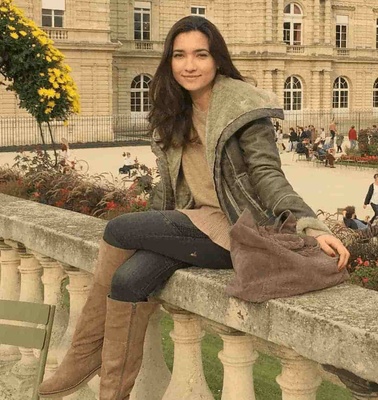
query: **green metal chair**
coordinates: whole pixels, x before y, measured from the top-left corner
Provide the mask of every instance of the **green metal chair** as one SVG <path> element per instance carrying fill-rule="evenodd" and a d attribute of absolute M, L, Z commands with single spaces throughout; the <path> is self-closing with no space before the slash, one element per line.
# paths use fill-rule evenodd
<path fill-rule="evenodd" d="M 37 375 L 35 385 L 33 389 L 33 393 L 32 400 L 39 400 L 38 387 L 43 378 L 51 335 L 55 311 L 55 306 L 44 304 L 14 301 L 4 300 L 0 300 L 0 343 L 10 345 L 41 350 Z M 16 321 L 37 324 L 40 326 L 34 326 L 10 325 L 6 323 L 8 321 Z"/>

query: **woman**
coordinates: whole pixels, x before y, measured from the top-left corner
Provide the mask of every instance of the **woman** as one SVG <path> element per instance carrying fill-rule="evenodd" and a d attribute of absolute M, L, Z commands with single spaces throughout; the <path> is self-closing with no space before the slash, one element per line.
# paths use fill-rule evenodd
<path fill-rule="evenodd" d="M 249 207 L 255 218 L 261 223 L 289 208 L 298 219 L 298 230 L 320 236 L 316 239 L 324 251 L 333 256 L 339 255 L 338 267 L 345 268 L 349 254 L 339 240 L 331 235 L 326 227 L 316 219 L 314 213 L 294 191 L 284 177 L 274 139 L 274 130 L 269 118 L 282 118 L 282 113 L 272 95 L 246 84 L 232 62 L 223 38 L 215 26 L 204 18 L 191 16 L 182 19 L 173 26 L 167 36 L 162 57 L 151 86 L 152 109 L 149 119 L 154 132 L 152 145 L 157 157 L 161 181 L 160 189 L 155 197 L 155 205 L 160 211 L 129 214 L 115 218 L 108 223 L 100 247 L 98 266 L 95 273 L 94 284 L 77 326 L 71 347 L 55 375 L 40 385 L 41 397 L 60 397 L 76 390 L 101 369 L 100 400 L 128 399 L 141 363 L 144 336 L 149 317 L 158 305 L 147 301 L 150 294 L 160 288 L 177 269 L 193 266 L 217 269 L 232 269 L 228 229 L 237 219 L 245 207 Z"/>
<path fill-rule="evenodd" d="M 370 224 L 373 224 L 374 220 L 378 217 L 378 173 L 374 174 L 374 182 L 370 185 L 367 193 L 365 199 L 363 207 L 365 209 L 368 204 L 370 204 L 373 210 L 374 214 L 370 221 Z"/>

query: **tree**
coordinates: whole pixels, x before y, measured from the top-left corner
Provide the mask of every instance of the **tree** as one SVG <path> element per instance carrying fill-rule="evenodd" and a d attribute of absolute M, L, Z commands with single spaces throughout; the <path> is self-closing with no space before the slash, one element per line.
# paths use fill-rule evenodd
<path fill-rule="evenodd" d="M 66 121 L 71 113 L 80 113 L 79 97 L 76 86 L 70 74 L 71 70 L 69 66 L 63 62 L 64 58 L 63 54 L 53 46 L 53 42 L 44 31 L 39 28 L 34 21 L 24 16 L 23 11 L 13 5 L 11 0 L 0 0 L 0 73 L 4 78 L 3 84 L 7 86 L 7 90 L 15 92 L 19 100 L 19 106 L 27 110 L 37 121 L 46 155 L 46 145 L 42 126 L 43 122 L 47 124 L 54 150 L 55 160 L 57 160 L 55 145 L 50 124 L 52 120 Z"/>

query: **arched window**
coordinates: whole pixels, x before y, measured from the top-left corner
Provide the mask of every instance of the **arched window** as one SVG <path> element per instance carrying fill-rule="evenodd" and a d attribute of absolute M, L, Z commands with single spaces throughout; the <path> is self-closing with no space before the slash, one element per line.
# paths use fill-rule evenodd
<path fill-rule="evenodd" d="M 151 106 L 149 98 L 149 86 L 151 79 L 148 75 L 141 74 L 134 78 L 131 84 L 131 112 L 136 113 L 146 113 L 150 110 Z"/>
<path fill-rule="evenodd" d="M 303 14 L 300 6 L 294 3 L 289 3 L 284 9 L 283 37 L 284 42 L 289 45 L 302 45 L 302 20 Z"/>
<path fill-rule="evenodd" d="M 284 110 L 292 111 L 301 110 L 302 108 L 302 86 L 301 82 L 296 76 L 291 76 L 286 79 L 284 86 Z"/>
<path fill-rule="evenodd" d="M 348 83 L 345 78 L 341 77 L 339 77 L 334 81 L 333 90 L 333 108 L 336 109 L 348 108 L 349 90 Z"/>
<path fill-rule="evenodd" d="M 378 108 L 378 78 L 377 78 L 374 83 L 373 90 L 373 106 L 374 108 Z"/>

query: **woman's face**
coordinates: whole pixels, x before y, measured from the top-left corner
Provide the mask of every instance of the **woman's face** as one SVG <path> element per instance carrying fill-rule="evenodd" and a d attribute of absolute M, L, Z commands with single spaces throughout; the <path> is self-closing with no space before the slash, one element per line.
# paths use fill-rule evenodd
<path fill-rule="evenodd" d="M 189 92 L 193 100 L 200 102 L 205 99 L 209 99 L 213 83 L 217 70 L 215 61 L 209 51 L 209 47 L 208 38 L 202 33 L 198 31 L 190 31 L 178 35 L 175 39 L 173 45 L 173 52 L 171 65 L 174 78 L 178 83 L 181 86 Z"/>

